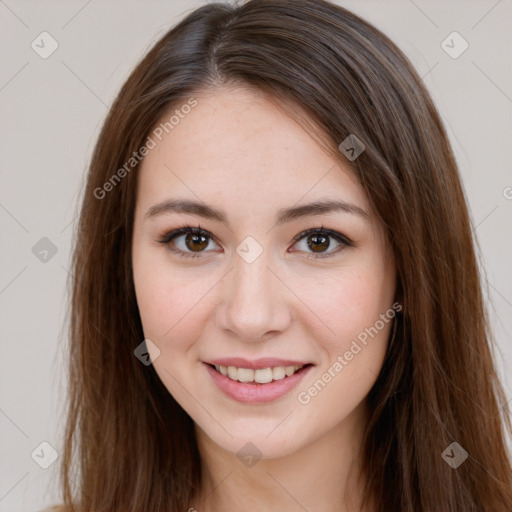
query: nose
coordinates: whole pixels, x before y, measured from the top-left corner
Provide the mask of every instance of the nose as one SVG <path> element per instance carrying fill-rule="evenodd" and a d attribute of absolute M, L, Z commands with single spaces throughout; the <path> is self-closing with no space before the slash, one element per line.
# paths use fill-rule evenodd
<path fill-rule="evenodd" d="M 235 338 L 247 342 L 266 340 L 270 335 L 275 335 L 287 329 L 291 320 L 290 301 L 293 295 L 283 282 L 283 278 L 278 277 L 278 272 L 271 268 L 272 264 L 268 255 L 269 251 L 264 250 L 255 261 L 249 262 L 237 254 L 233 256 L 233 269 L 224 278 L 221 284 L 222 289 L 216 315 L 218 328 L 230 331 Z"/>

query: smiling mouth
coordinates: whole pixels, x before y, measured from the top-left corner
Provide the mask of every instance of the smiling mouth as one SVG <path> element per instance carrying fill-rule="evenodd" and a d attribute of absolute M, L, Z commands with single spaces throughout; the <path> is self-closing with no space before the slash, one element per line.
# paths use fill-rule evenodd
<path fill-rule="evenodd" d="M 257 369 L 240 368 L 232 366 L 225 366 L 209 364 L 209 366 L 222 375 L 233 381 L 257 385 L 265 384 L 286 379 L 302 371 L 313 364 L 309 363 L 301 366 L 272 367 Z"/>

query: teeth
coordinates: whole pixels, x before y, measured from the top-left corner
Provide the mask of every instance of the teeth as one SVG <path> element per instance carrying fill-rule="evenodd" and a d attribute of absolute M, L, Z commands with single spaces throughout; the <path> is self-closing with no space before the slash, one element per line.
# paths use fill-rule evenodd
<path fill-rule="evenodd" d="M 229 366 L 227 369 L 227 375 L 230 379 L 235 380 L 237 380 L 237 368 L 232 366 Z"/>
<path fill-rule="evenodd" d="M 272 368 L 267 368 L 263 369 L 258 369 L 254 371 L 254 381 L 258 383 L 268 383 L 272 381 L 273 377 L 273 372 Z"/>
<path fill-rule="evenodd" d="M 272 369 L 272 376 L 273 380 L 280 380 L 284 378 L 285 378 L 286 374 L 285 368 L 283 367 L 276 367 Z"/>
<path fill-rule="evenodd" d="M 294 366 L 288 366 L 284 368 L 286 369 L 285 370 L 286 376 L 291 376 L 295 371 L 296 367 Z"/>
<path fill-rule="evenodd" d="M 254 381 L 256 372 L 252 369 L 238 368 L 237 371 L 237 380 L 241 382 L 250 382 Z"/>
<path fill-rule="evenodd" d="M 292 375 L 304 366 L 292 366 L 268 368 L 253 370 L 255 369 L 240 368 L 229 366 L 215 365 L 216 370 L 223 375 L 233 380 L 245 383 L 252 383 L 254 382 L 262 384 L 269 383 L 273 381 L 281 380 Z"/>

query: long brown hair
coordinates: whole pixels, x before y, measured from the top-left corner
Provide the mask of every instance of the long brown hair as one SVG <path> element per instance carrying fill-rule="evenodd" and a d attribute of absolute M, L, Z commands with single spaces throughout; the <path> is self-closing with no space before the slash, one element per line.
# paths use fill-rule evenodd
<path fill-rule="evenodd" d="M 367 399 L 370 413 L 363 444 L 367 503 L 376 503 L 380 512 L 499 512 L 512 507 L 512 473 L 505 435 L 511 432 L 510 417 L 499 407 L 505 397 L 493 362 L 493 342 L 484 305 L 472 226 L 452 149 L 432 99 L 407 58 L 384 34 L 346 9 L 322 0 L 251 0 L 240 5 L 209 4 L 195 10 L 159 40 L 128 77 L 107 116 L 93 154 L 83 198 L 74 251 L 69 346 L 69 400 L 62 452 L 61 481 L 64 502 L 73 511 L 186 511 L 201 482 L 200 459 L 191 419 L 165 388 L 151 365 L 145 367 L 133 354 L 144 338 L 132 281 L 131 246 L 138 166 L 126 167 L 126 162 L 143 146 L 152 129 L 170 109 L 187 101 L 195 92 L 219 85 L 240 85 L 262 90 L 321 129 L 320 135 L 335 156 L 351 167 L 384 227 L 396 261 L 398 294 L 403 307 L 380 374 Z M 349 162 L 337 147 L 352 133 L 366 145 L 358 159 Z M 455 469 L 446 461 L 459 449 L 456 442 L 469 456 Z"/>

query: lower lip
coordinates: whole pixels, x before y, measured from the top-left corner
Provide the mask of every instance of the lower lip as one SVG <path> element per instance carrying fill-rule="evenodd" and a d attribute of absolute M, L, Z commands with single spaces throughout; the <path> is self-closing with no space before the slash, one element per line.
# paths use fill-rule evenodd
<path fill-rule="evenodd" d="M 254 404 L 270 402 L 278 399 L 284 396 L 292 390 L 297 385 L 313 366 L 308 366 L 303 368 L 291 376 L 279 380 L 264 384 L 254 384 L 244 383 L 232 380 L 218 372 L 208 364 L 203 363 L 218 388 L 229 397 L 243 403 Z"/>

